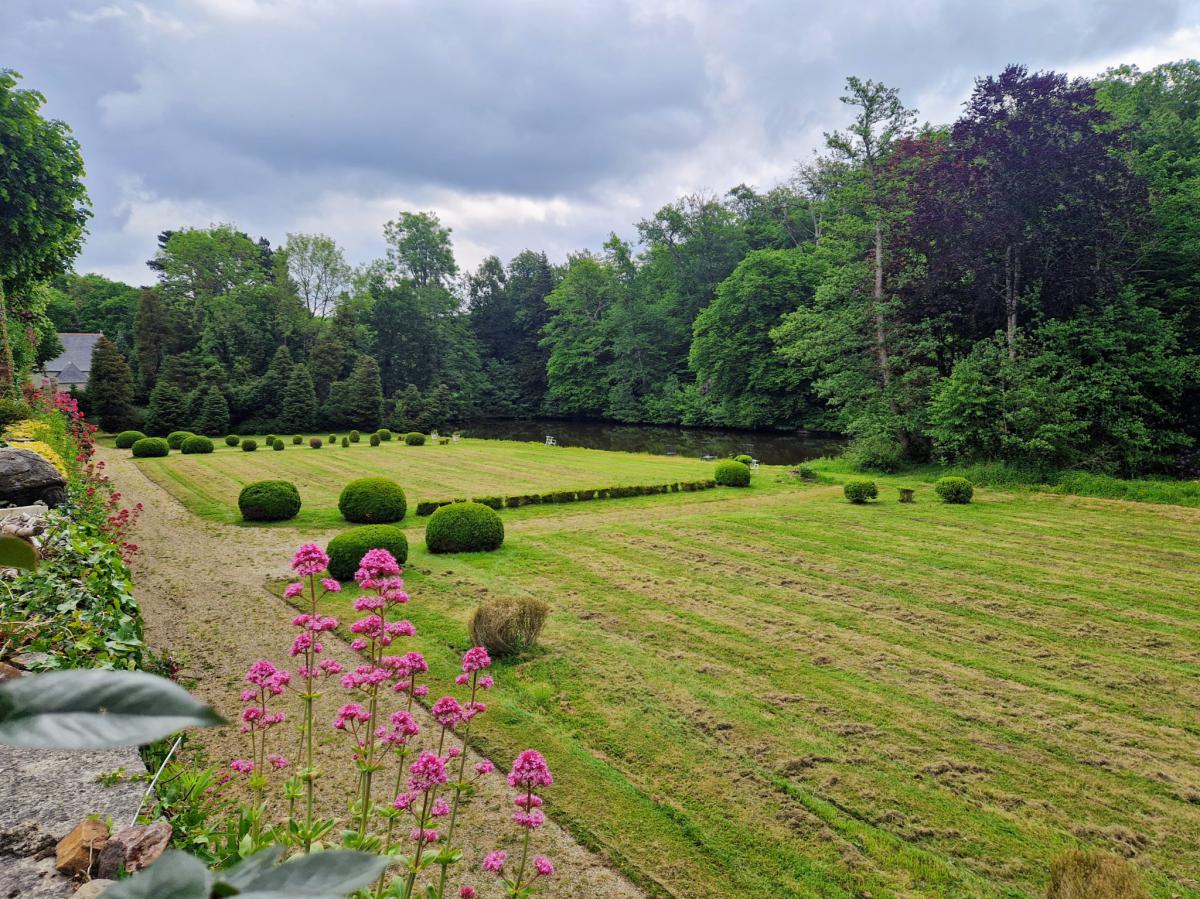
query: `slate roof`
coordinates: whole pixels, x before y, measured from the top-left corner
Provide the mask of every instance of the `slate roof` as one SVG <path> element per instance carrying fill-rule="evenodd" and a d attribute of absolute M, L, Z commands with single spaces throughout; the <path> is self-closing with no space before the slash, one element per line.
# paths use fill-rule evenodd
<path fill-rule="evenodd" d="M 93 333 L 65 332 L 58 335 L 64 347 L 64 352 L 44 365 L 46 375 L 53 378 L 60 384 L 86 384 L 90 370 L 92 355 L 95 345 L 103 334 Z"/>

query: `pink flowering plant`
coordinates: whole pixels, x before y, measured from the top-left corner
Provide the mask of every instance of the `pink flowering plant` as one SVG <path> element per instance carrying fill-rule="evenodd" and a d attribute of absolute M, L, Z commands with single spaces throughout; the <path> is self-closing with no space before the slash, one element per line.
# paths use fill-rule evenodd
<path fill-rule="evenodd" d="M 298 548 L 291 565 L 299 580 L 286 586 L 283 596 L 304 610 L 292 620 L 298 631 L 290 649 L 294 671 L 260 659 L 246 673 L 240 726 L 250 743 L 249 757 L 233 760 L 231 770 L 246 777 L 255 798 L 254 806 L 243 814 L 240 854 L 244 856 L 275 841 L 302 853 L 325 847 L 338 822 L 313 817 L 319 775 L 314 759 L 315 702 L 324 682 L 334 678 L 348 694 L 329 726 L 346 738 L 358 781 L 340 837 L 342 847 L 387 855 L 396 876 L 381 875 L 370 894 L 376 899 L 438 899 L 479 897 L 475 886 L 449 887 L 450 870 L 464 855 L 454 844 L 461 805 L 474 791 L 479 780 L 495 771 L 491 761 L 482 760 L 467 768 L 472 721 L 487 709 L 480 696 L 494 686 L 487 649 L 478 646 L 466 651 L 454 686 L 464 692 L 444 695 L 427 707 L 435 726 L 425 735 L 416 717 L 430 692 L 422 678 L 430 669 L 420 651 L 398 652 L 398 641 L 415 636 L 415 627 L 397 612 L 409 600 L 397 561 L 386 549 L 367 551 L 354 575 L 359 591 L 352 606 L 361 616 L 348 627 L 360 661 L 349 667 L 325 656 L 327 634 L 339 627 L 337 620 L 320 612 L 320 601 L 342 586 L 327 575 L 328 557 L 318 546 L 307 544 Z M 505 853 L 491 852 L 483 868 L 500 876 L 507 896 L 527 897 L 536 889 L 538 879 L 551 876 L 554 866 L 540 855 L 529 859 L 530 834 L 544 823 L 541 798 L 533 791 L 552 782 L 542 755 L 529 749 L 515 761 L 508 783 L 520 789 L 513 821 L 526 832 L 520 860 L 507 868 Z M 285 825 L 265 827 L 267 790 L 285 768 L 294 772 L 281 784 L 289 812 Z M 283 754 L 284 702 L 288 696 L 300 698 L 296 768 Z"/>

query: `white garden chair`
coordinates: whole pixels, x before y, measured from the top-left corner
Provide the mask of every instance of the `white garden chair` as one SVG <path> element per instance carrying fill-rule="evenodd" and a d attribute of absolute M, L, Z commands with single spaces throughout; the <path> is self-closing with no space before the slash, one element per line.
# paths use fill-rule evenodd
<path fill-rule="evenodd" d="M 545 438 L 545 446 L 557 446 L 557 442 L 555 437 L 548 434 Z"/>

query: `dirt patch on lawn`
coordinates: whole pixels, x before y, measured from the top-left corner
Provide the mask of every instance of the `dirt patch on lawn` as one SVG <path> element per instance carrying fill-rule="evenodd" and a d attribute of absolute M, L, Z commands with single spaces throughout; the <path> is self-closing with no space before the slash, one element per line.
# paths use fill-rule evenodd
<path fill-rule="evenodd" d="M 155 651 L 170 653 L 197 682 L 193 692 L 231 720 L 237 718 L 242 678 L 250 664 L 263 657 L 283 666 L 295 632 L 291 624 L 295 610 L 265 588 L 268 581 L 287 577 L 290 558 L 300 538 L 294 530 L 242 528 L 205 521 L 192 515 L 141 472 L 126 454 L 102 448 L 98 452 L 128 503 L 141 502 L 145 508 L 135 539 L 142 549 L 134 565 L 135 593 L 145 619 L 147 641 Z M 462 815 L 457 842 L 465 854 L 451 882 L 476 884 L 483 896 L 498 894 L 494 877 L 480 870 L 483 854 L 495 848 L 519 850 L 509 791 L 499 770 L 507 770 L 508 759 L 494 759 L 499 772 L 482 780 L 478 793 Z M 643 892 L 551 820 L 536 836 L 537 851 L 554 859 L 560 873 L 545 883 L 544 896 L 608 899 L 645 896 Z M 317 724 L 317 765 L 323 773 L 319 788 L 323 816 L 343 816 L 355 782 L 346 736 Z M 246 754 L 245 739 L 231 726 L 193 733 L 192 754 L 217 765 Z M 347 697 L 339 686 L 330 683 L 318 703 L 318 722 L 330 722 Z M 327 657 L 347 663 L 356 656 L 345 641 L 334 637 L 325 640 Z M 306 532 L 301 539 L 324 544 L 332 532 Z M 423 711 L 418 717 L 424 732 L 434 732 L 437 726 Z M 290 731 L 286 743 L 295 743 Z"/>

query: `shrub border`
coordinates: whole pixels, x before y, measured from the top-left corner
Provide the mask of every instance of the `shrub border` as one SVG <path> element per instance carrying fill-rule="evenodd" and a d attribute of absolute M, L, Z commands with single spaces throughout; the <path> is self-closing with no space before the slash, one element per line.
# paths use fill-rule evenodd
<path fill-rule="evenodd" d="M 528 505 L 551 504 L 611 499 L 682 492 L 693 492 L 716 488 L 715 479 L 700 480 L 647 485 L 615 486 L 603 488 L 589 488 L 522 495 L 478 497 L 471 500 L 497 510 L 503 508 L 516 508 Z M 416 516 L 429 516 L 438 508 L 460 500 L 423 500 L 416 504 Z"/>

